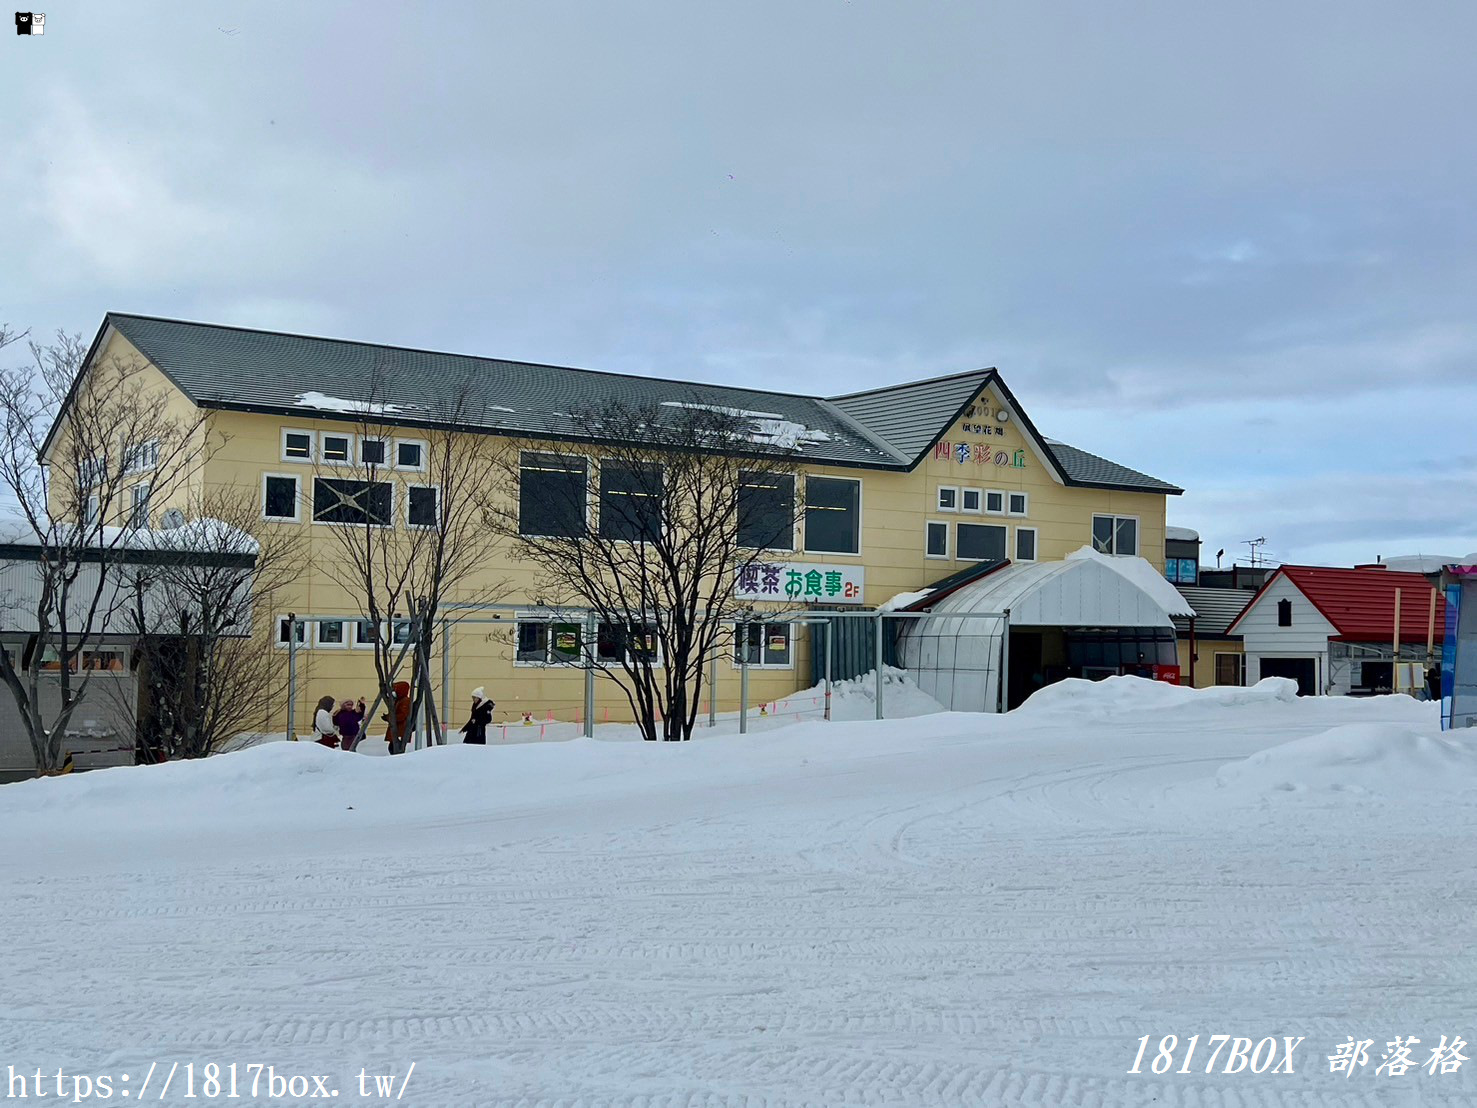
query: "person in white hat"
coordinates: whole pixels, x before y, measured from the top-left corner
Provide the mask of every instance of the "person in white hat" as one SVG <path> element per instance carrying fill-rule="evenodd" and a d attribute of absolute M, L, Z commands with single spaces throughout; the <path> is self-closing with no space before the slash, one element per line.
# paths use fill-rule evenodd
<path fill-rule="evenodd" d="M 471 710 L 468 721 L 461 729 L 464 744 L 485 745 L 487 728 L 490 724 L 495 703 L 485 697 L 485 688 L 479 686 L 473 690 Z"/>

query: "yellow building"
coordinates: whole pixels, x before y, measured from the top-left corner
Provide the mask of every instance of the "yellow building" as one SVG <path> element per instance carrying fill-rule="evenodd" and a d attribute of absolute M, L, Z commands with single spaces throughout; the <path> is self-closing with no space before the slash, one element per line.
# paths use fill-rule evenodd
<path fill-rule="evenodd" d="M 214 447 L 187 490 L 150 498 L 148 471 L 139 472 L 140 493 L 113 507 L 119 522 L 152 522 L 200 491 L 234 489 L 259 505 L 263 533 L 290 528 L 306 543 L 301 573 L 282 611 L 343 618 L 308 627 L 299 648 L 296 717 L 302 729 L 318 696 L 372 695 L 374 684 L 355 597 L 326 569 L 341 552 L 331 533 L 345 506 L 332 495 L 331 467 L 372 452 L 383 468 L 385 524 L 402 529 L 439 494 L 418 484 L 436 399 L 452 380 L 475 382 L 475 403 L 458 433 L 542 439 L 550 452 L 576 459 L 585 480 L 597 481 L 598 448 L 571 439 L 565 414 L 609 401 L 711 405 L 753 416 L 760 441 L 794 443 L 805 513 L 789 551 L 776 556 L 817 574 L 799 600 L 810 606 L 869 608 L 980 563 L 1056 560 L 1087 544 L 1114 555 L 1139 555 L 1164 571 L 1166 499 L 1180 488 L 1041 435 L 996 370 L 986 369 L 827 398 L 646 378 L 122 314 L 107 315 L 83 371 L 112 362 L 139 364 L 165 410 L 204 414 Z M 583 707 L 581 673 L 549 662 L 557 643 L 557 618 L 508 610 L 494 623 L 461 624 L 452 633 L 450 700 L 458 712 L 473 687 L 484 686 L 498 705 L 497 719 L 576 719 Z M 751 674 L 753 701 L 773 700 L 811 684 L 809 635 L 786 624 L 766 639 Z M 490 544 L 487 577 L 501 582 L 499 600 L 535 609 L 531 572 Z M 391 429 L 375 440 L 358 432 L 369 379 L 391 382 L 374 400 L 376 419 Z M 736 708 L 739 668 L 731 657 L 719 666 L 718 708 Z M 629 719 L 625 697 L 601 680 L 596 719 Z M 287 642 L 284 624 L 262 630 L 276 650 Z M 764 581 L 749 581 L 755 598 L 764 600 Z"/>

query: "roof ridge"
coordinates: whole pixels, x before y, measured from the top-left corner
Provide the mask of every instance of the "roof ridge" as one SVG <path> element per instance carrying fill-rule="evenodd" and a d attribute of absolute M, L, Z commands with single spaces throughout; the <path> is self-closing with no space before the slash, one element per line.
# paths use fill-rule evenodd
<path fill-rule="evenodd" d="M 302 333 L 123 312 L 108 311 L 105 318 L 111 320 L 120 318 L 269 336 L 442 357 L 462 358 L 480 362 L 493 362 L 632 380 L 655 381 L 661 383 L 694 387 L 714 387 L 797 400 L 822 401 L 828 399 L 819 395 L 790 392 L 710 381 L 699 381 L 564 365 L 485 355 Z"/>
<path fill-rule="evenodd" d="M 858 398 L 909 387 L 935 384 L 946 381 L 999 372 L 997 367 L 985 367 L 978 369 L 964 371 L 879 387 L 871 389 L 819 398 L 833 402 L 843 400 Z"/>

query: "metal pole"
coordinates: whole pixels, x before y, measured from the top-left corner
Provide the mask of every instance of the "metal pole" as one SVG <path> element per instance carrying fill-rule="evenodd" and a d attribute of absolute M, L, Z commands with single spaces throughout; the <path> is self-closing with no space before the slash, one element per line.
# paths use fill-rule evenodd
<path fill-rule="evenodd" d="M 289 613 L 288 674 L 287 737 L 289 741 L 295 740 L 296 659 L 296 646 L 299 623 L 295 613 Z"/>
<path fill-rule="evenodd" d="M 1402 590 L 1397 586 L 1394 597 L 1394 624 L 1392 654 L 1392 691 L 1396 694 L 1401 692 L 1400 671 L 1400 626 Z"/>
<path fill-rule="evenodd" d="M 1004 618 L 1002 638 L 1001 659 L 1001 667 L 999 679 L 999 711 L 1004 712 L 1009 710 L 1008 700 L 1010 613 L 1008 607 L 1003 614 Z"/>
<path fill-rule="evenodd" d="M 442 641 L 441 722 L 449 725 L 450 715 L 451 638 L 449 625 L 444 617 L 441 620 Z"/>
<path fill-rule="evenodd" d="M 874 625 L 875 633 L 875 648 L 874 652 L 875 662 L 875 717 L 878 721 L 884 718 L 883 693 L 883 652 L 882 635 L 883 629 L 882 612 L 879 608 L 876 613 Z"/>
<path fill-rule="evenodd" d="M 749 696 L 749 662 L 748 658 L 749 648 L 748 634 L 749 624 L 735 624 L 735 634 L 742 628 L 743 636 L 740 641 L 741 671 L 741 698 L 739 722 L 739 734 L 747 734 L 747 719 Z"/>
<path fill-rule="evenodd" d="M 824 719 L 829 722 L 832 717 L 832 642 L 834 621 L 828 619 L 825 624 L 824 703 Z"/>
<path fill-rule="evenodd" d="M 583 733 L 585 737 L 593 737 L 595 706 L 595 681 L 594 656 L 597 628 L 593 611 L 587 611 L 586 616 L 583 649 L 584 685 L 584 720 Z"/>
<path fill-rule="evenodd" d="M 709 675 L 708 680 L 710 692 L 709 697 L 708 725 L 711 729 L 716 726 L 717 718 L 717 703 L 718 655 L 717 644 L 715 643 L 709 662 Z"/>

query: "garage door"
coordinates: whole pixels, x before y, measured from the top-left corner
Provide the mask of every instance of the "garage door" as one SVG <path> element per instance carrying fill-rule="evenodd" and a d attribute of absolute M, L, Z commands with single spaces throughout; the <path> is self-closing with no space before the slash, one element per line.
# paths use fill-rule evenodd
<path fill-rule="evenodd" d="M 1286 677 L 1297 681 L 1299 696 L 1315 696 L 1318 690 L 1316 681 L 1317 663 L 1316 658 L 1281 658 L 1261 657 L 1260 662 L 1260 674 L 1261 678 L 1272 677 Z"/>

